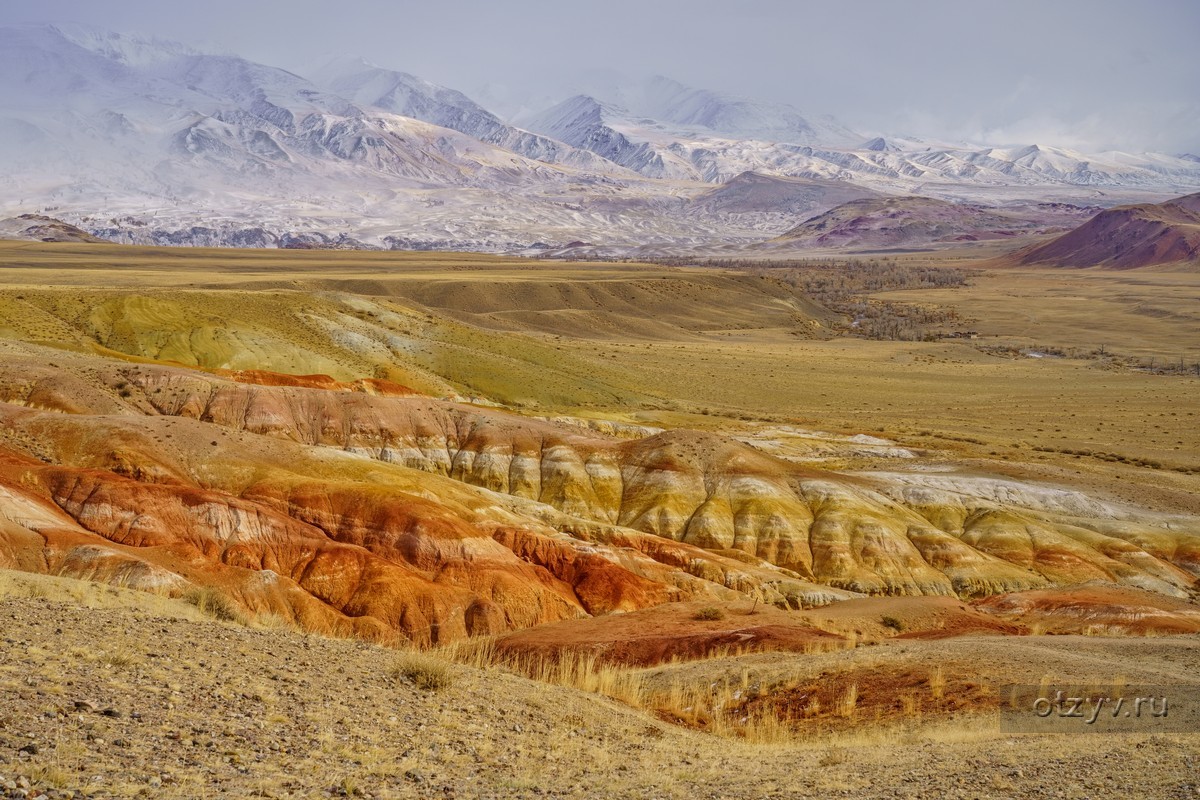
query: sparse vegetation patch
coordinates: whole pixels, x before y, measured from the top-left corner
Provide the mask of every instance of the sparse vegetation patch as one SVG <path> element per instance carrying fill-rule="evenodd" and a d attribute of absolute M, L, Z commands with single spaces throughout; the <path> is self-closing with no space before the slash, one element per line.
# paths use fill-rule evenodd
<path fill-rule="evenodd" d="M 699 621 L 716 621 L 724 619 L 725 615 L 720 608 L 713 606 L 700 609 L 695 614 L 693 618 Z"/>
<path fill-rule="evenodd" d="M 226 594 L 216 587 L 210 586 L 195 586 L 184 592 L 182 599 L 194 606 L 213 619 L 230 622 L 245 623 L 247 618 L 245 612 Z"/>
<path fill-rule="evenodd" d="M 394 677 L 408 682 L 420 689 L 432 691 L 439 691 L 450 687 L 454 681 L 449 665 L 443 660 L 431 654 L 413 651 L 403 653 L 397 657 L 392 670 Z"/>

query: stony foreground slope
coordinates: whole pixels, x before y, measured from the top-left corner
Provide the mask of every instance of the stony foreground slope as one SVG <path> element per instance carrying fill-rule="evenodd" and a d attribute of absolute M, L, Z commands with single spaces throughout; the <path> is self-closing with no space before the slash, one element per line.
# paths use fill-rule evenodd
<path fill-rule="evenodd" d="M 148 606 L 145 594 L 74 586 L 68 581 L 32 583 L 14 594 L 10 574 L 0 571 L 0 721 L 0 798 L 231 797 L 662 798 L 923 797 L 1039 796 L 1071 776 L 1063 796 L 1192 797 L 1196 791 L 1197 755 L 1194 735 L 1028 736 L 1001 735 L 987 716 L 941 717 L 911 731 L 800 736 L 787 743 L 753 744 L 687 730 L 590 694 L 531 681 L 500 669 L 448 666 L 449 686 L 439 692 L 420 689 L 395 671 L 397 654 L 371 644 L 192 620 L 188 606 Z M 1160 685 L 1183 685 L 1196 675 L 1195 637 L 1146 640 L 1040 637 L 919 642 L 896 640 L 877 647 L 804 657 L 769 655 L 678 665 L 647 674 L 647 681 L 695 681 L 702 686 L 731 673 L 749 675 L 755 686 L 770 680 L 807 681 L 821 675 L 866 682 L 870 674 L 944 664 L 947 676 L 991 677 L 1001 668 L 1015 680 L 1115 678 Z"/>
<path fill-rule="evenodd" d="M 1102 579 L 1186 599 L 1195 592 L 1200 571 L 1200 533 L 1185 526 L 1132 518 L 1100 503 L 1003 494 L 991 500 L 955 486 L 911 486 L 808 469 L 714 434 L 678 431 L 628 438 L 412 394 L 386 383 L 287 385 L 303 381 L 245 373 L 230 378 L 178 367 L 127 363 L 12 343 L 0 355 L 0 565 L 182 592 L 191 584 L 217 586 L 253 612 L 296 620 L 306 628 L 385 639 L 440 641 L 687 599 L 752 599 L 789 608 L 863 594 L 984 595 Z"/>

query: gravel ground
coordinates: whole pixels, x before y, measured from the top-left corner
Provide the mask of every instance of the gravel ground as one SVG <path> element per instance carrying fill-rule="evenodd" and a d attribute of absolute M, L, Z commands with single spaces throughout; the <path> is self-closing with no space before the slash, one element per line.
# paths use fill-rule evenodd
<path fill-rule="evenodd" d="M 536 683 L 500 670 L 450 666 L 450 686 L 423 690 L 395 672 L 397 653 L 373 645 L 308 636 L 285 629 L 260 630 L 127 608 L 89 609 L 45 597 L 0 599 L 0 798 L 237 798 L 246 797 L 615 798 L 834 798 L 1135 797 L 1200 798 L 1200 735 L 1003 736 L 965 719 L 892 740 L 868 732 L 834 741 L 757 746 L 676 728 L 602 698 Z M 1200 639 L 1154 640 L 1140 664 L 1162 662 L 1181 674 L 1200 674 Z M 1132 653 L 1116 639 L 1112 653 L 1097 639 L 1078 659 L 1102 675 Z"/>

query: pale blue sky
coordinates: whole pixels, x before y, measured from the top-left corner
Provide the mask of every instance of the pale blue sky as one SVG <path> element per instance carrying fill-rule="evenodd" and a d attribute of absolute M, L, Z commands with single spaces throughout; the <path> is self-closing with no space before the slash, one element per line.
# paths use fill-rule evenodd
<path fill-rule="evenodd" d="M 983 3 L 966 0 L 784 2 L 777 0 L 606 0 L 602 2 L 449 0 L 418 2 L 374 0 L 210 0 L 196 4 L 150 0 L 43 0 L 0 5 L 0 22 L 71 21 L 177 39 L 204 49 L 221 49 L 303 73 L 329 54 L 354 54 L 470 92 L 489 81 L 510 85 L 554 84 L 575 70 L 614 68 L 631 75 L 663 74 L 691 84 L 792 104 L 809 113 L 831 113 L 859 130 L 1008 142 L 1059 143 L 1079 147 L 1200 152 L 1200 3 L 1195 0 L 1015 0 Z"/>

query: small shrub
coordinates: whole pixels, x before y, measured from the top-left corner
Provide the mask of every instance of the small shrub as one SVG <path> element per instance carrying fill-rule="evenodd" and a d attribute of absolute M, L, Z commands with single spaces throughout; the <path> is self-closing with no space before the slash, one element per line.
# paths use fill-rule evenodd
<path fill-rule="evenodd" d="M 64 789 L 71 785 L 73 776 L 68 772 L 55 764 L 38 764 L 30 767 L 28 771 L 27 776 L 34 786 L 43 786 Z"/>
<path fill-rule="evenodd" d="M 218 620 L 245 623 L 245 616 L 239 606 L 220 590 L 210 586 L 199 586 L 190 589 L 184 593 L 183 599 L 197 608 L 206 615 Z"/>
<path fill-rule="evenodd" d="M 818 763 L 821 766 L 835 766 L 848 762 L 848 754 L 845 749 L 836 747 L 828 750 L 823 754 Z"/>
<path fill-rule="evenodd" d="M 904 626 L 901 620 L 893 616 L 886 615 L 881 618 L 881 625 L 898 632 L 902 631 Z"/>
<path fill-rule="evenodd" d="M 835 711 L 839 717 L 847 718 L 854 715 L 857 709 L 859 694 L 857 683 L 854 683 L 845 689 L 842 695 L 838 700 L 836 706 Z"/>
<path fill-rule="evenodd" d="M 129 668 L 138 664 L 139 660 L 133 653 L 123 647 L 105 654 L 100 659 L 100 663 L 117 670 L 121 670 Z"/>
<path fill-rule="evenodd" d="M 398 657 L 392 669 L 393 677 L 408 681 L 420 689 L 435 691 L 449 687 L 452 682 L 452 675 L 446 663 L 429 655 L 415 652 L 408 652 Z"/>
<path fill-rule="evenodd" d="M 715 621 L 724 619 L 725 615 L 723 611 L 719 608 L 711 606 L 698 610 L 692 618 L 699 621 Z"/>
<path fill-rule="evenodd" d="M 931 694 L 934 698 L 940 700 L 943 698 L 946 685 L 946 680 L 943 670 L 939 665 L 930 677 L 929 682 Z"/>

